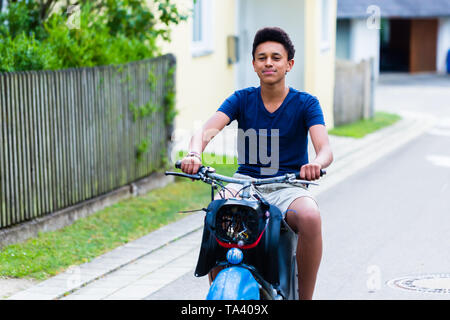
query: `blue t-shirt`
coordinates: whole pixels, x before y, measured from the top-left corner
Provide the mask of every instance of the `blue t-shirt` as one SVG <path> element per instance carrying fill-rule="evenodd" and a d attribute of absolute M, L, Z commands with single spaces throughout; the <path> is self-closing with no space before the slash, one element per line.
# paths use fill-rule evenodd
<path fill-rule="evenodd" d="M 264 178 L 283 175 L 287 173 L 296 173 L 300 171 L 300 167 L 308 162 L 308 131 L 311 126 L 319 124 L 325 125 L 323 113 L 317 98 L 307 93 L 290 88 L 289 92 L 282 104 L 275 112 L 271 113 L 264 106 L 261 95 L 261 88 L 251 87 L 237 91 L 225 100 L 218 110 L 226 114 L 230 119 L 230 123 L 234 120 L 238 120 L 238 160 L 239 166 L 237 173 L 248 175 L 257 178 Z"/>

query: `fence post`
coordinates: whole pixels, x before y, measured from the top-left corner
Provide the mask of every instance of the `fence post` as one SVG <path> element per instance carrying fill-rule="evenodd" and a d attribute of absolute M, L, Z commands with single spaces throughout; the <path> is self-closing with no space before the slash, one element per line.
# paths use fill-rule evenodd
<path fill-rule="evenodd" d="M 168 94 L 175 94 L 176 90 L 176 57 L 173 55 L 169 55 L 169 70 L 171 70 L 170 74 L 170 78 L 168 79 L 170 88 L 166 88 L 166 90 L 171 90 L 172 92 Z M 171 123 L 167 124 L 166 129 L 166 145 L 167 143 L 166 158 L 170 159 L 174 145 L 172 138 L 174 130 L 174 125 L 173 120 Z M 165 106 L 166 112 L 176 112 L 172 109 L 176 106 L 172 105 L 173 106 Z M 169 103 L 174 103 L 174 101 L 170 101 Z M 167 107 L 169 107 L 169 110 L 167 110 Z"/>
<path fill-rule="evenodd" d="M 336 59 L 335 85 L 334 100 L 334 122 L 335 126 L 346 124 L 362 119 L 367 119 L 373 117 L 374 111 L 374 73 L 373 68 L 374 62 L 373 58 L 368 60 L 364 60 L 357 64 L 351 61 Z"/>

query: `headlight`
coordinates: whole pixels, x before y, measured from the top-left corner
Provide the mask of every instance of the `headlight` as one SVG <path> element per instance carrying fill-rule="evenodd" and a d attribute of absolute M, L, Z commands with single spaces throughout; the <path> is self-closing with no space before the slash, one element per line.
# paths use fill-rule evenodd
<path fill-rule="evenodd" d="M 242 205 L 233 204 L 231 205 L 223 205 L 216 214 L 215 228 L 216 232 L 216 236 L 220 244 L 236 244 L 240 247 L 254 243 L 259 239 L 264 227 L 263 217 L 260 217 L 256 209 Z"/>

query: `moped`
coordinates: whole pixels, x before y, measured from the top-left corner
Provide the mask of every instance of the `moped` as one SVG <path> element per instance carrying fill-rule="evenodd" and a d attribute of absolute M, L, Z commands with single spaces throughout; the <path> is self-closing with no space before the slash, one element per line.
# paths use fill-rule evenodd
<path fill-rule="evenodd" d="M 293 231 L 282 217 L 280 210 L 266 201 L 258 191 L 251 195 L 249 191 L 258 189 L 249 187 L 273 183 L 286 183 L 306 187 L 317 184 L 310 181 L 299 179 L 299 173 L 286 174 L 278 177 L 259 179 L 238 179 L 218 174 L 213 167 L 202 166 L 197 173 L 192 175 L 178 172 L 168 172 L 164 174 L 199 180 L 211 185 L 211 201 L 206 209 L 201 209 L 206 212 L 201 246 L 195 273 L 196 277 L 206 276 L 214 268 L 222 269 L 212 281 L 206 300 L 298 300 L 298 273 L 296 259 L 297 234 Z M 242 188 L 232 198 L 225 198 L 225 190 L 231 191 L 224 186 L 224 182 L 241 184 Z M 221 199 L 214 200 L 214 193 L 218 188 Z M 181 162 L 177 161 L 175 168 L 181 168 Z M 321 170 L 321 175 L 325 174 L 325 170 Z"/>

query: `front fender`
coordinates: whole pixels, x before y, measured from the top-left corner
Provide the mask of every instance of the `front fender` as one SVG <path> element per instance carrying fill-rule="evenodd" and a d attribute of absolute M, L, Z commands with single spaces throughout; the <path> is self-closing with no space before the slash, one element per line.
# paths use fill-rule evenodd
<path fill-rule="evenodd" d="M 206 300 L 260 300 L 259 285 L 249 270 L 241 267 L 230 267 L 222 270 L 216 277 L 210 288 Z"/>

